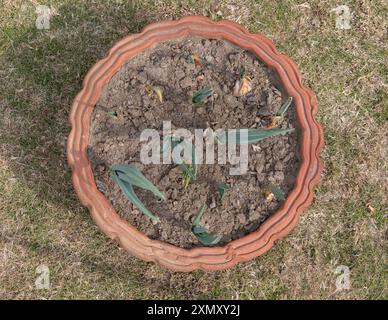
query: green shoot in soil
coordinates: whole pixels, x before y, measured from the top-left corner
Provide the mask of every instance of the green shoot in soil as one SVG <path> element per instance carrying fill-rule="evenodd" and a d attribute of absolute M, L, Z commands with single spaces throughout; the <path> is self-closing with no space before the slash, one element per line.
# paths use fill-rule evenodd
<path fill-rule="evenodd" d="M 216 237 L 208 233 L 207 229 L 199 225 L 202 217 L 206 209 L 206 205 L 203 205 L 198 211 L 195 217 L 192 225 L 191 230 L 193 233 L 202 244 L 207 245 L 213 245 L 219 242 L 221 238 L 220 236 Z"/>
<path fill-rule="evenodd" d="M 179 165 L 182 172 L 182 184 L 186 189 L 191 180 L 196 180 L 197 176 L 197 169 L 195 153 L 195 149 L 194 145 L 190 142 L 186 141 L 181 137 L 176 137 L 169 135 L 164 138 L 163 145 L 161 151 L 163 153 L 170 149 L 173 151 L 175 147 L 181 143 L 186 143 L 190 144 L 191 148 L 192 155 L 191 164 L 182 163 Z"/>
<path fill-rule="evenodd" d="M 292 102 L 292 97 L 289 97 L 282 105 L 279 110 L 273 118 L 267 127 L 269 129 L 276 128 L 281 124 L 284 119 L 284 115 L 290 106 Z"/>
<path fill-rule="evenodd" d="M 240 69 L 240 74 L 239 72 L 240 79 L 244 79 L 246 76 L 246 69 L 243 65 Z"/>
<path fill-rule="evenodd" d="M 136 167 L 130 164 L 119 164 L 111 167 L 111 176 L 113 180 L 120 188 L 129 200 L 140 210 L 146 215 L 156 222 L 160 222 L 160 219 L 154 215 L 148 210 L 137 196 L 134 191 L 133 186 L 139 187 L 146 190 L 151 191 L 156 197 L 160 199 L 165 200 L 163 193 L 158 190 Z"/>
<path fill-rule="evenodd" d="M 218 143 L 225 144 L 250 144 L 255 143 L 264 139 L 276 136 L 281 135 L 294 131 L 294 129 L 282 129 L 274 128 L 270 129 L 264 128 L 251 128 L 249 129 L 237 129 L 216 133 L 215 137 Z M 246 130 L 247 134 L 242 136 L 243 130 Z"/>
<path fill-rule="evenodd" d="M 187 62 L 190 64 L 195 64 L 196 66 L 200 66 L 202 65 L 202 61 L 201 58 L 197 57 L 199 56 L 195 54 L 192 54 L 187 57 Z"/>
<path fill-rule="evenodd" d="M 118 117 L 118 113 L 115 111 L 108 111 L 107 114 L 108 115 L 113 118 L 117 118 Z"/>
<path fill-rule="evenodd" d="M 211 97 L 212 96 L 214 92 L 213 89 L 209 88 L 204 88 L 194 93 L 191 99 L 192 103 L 196 106 L 202 106 L 206 103 L 207 99 Z"/>
<path fill-rule="evenodd" d="M 292 96 L 291 98 L 290 96 L 283 104 L 280 108 L 276 115 L 276 116 L 281 117 L 283 117 L 286 112 L 290 106 L 293 100 Z"/>
<path fill-rule="evenodd" d="M 231 189 L 231 188 L 230 184 L 224 183 L 220 183 L 222 184 L 219 184 L 218 189 L 218 193 L 220 194 L 220 198 L 222 202 L 225 197 L 226 193 L 227 190 Z"/>
<path fill-rule="evenodd" d="M 279 187 L 275 186 L 272 186 L 271 189 L 271 191 L 278 200 L 284 200 L 285 198 L 285 194 L 283 190 Z"/>
<path fill-rule="evenodd" d="M 181 164 L 180 166 L 182 173 L 182 184 L 184 188 L 187 188 L 191 180 L 196 180 L 196 167 L 195 165 L 191 165 Z"/>

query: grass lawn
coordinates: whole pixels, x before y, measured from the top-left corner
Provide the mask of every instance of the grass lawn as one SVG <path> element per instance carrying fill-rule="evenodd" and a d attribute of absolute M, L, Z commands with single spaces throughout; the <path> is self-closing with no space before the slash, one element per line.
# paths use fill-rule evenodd
<path fill-rule="evenodd" d="M 387 299 L 387 147 L 388 5 L 384 0 L 284 0 L 154 1 L 149 0 L 73 1 L 38 1 L 53 8 L 49 30 L 38 30 L 35 26 L 37 1 L 0 0 L 0 295 L 1 299 L 50 299 L 173 298 L 280 299 Z M 312 207 L 304 213 L 297 227 L 265 255 L 226 271 L 206 273 L 200 271 L 187 274 L 171 272 L 151 263 L 144 262 L 130 256 L 102 234 L 92 222 L 86 209 L 82 207 L 73 192 L 65 151 L 69 127 L 67 120 L 72 100 L 81 87 L 86 72 L 117 41 L 128 34 L 138 32 L 151 21 L 179 18 L 191 14 L 205 15 L 217 19 L 223 17 L 239 22 L 254 32 L 260 32 L 273 40 L 281 51 L 287 54 L 299 65 L 304 81 L 317 95 L 319 106 L 318 119 L 324 125 L 326 146 L 322 155 L 325 167 Z M 348 5 L 353 14 L 350 30 L 336 30 L 334 8 L 342 4 Z M 51 289 L 36 290 L 36 267 L 46 264 L 50 270 Z M 350 290 L 336 290 L 336 268 L 342 264 L 350 269 Z"/>

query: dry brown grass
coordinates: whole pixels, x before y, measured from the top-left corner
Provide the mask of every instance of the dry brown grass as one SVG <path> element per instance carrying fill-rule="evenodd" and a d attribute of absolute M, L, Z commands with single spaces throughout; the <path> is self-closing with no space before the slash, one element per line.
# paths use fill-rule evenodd
<path fill-rule="evenodd" d="M 0 298 L 24 299 L 41 298 L 81 298 L 104 299 L 158 298 L 309 299 L 387 299 L 386 263 L 387 173 L 387 36 L 386 32 L 387 6 L 384 1 L 346 1 L 354 14 L 351 30 L 335 30 L 335 15 L 330 11 L 338 5 L 337 1 L 219 1 L 119 1 L 49 1 L 59 15 L 53 16 L 50 31 L 35 30 L 35 10 L 33 2 L 2 0 L 0 16 L 0 143 Z M 252 31 L 261 32 L 275 41 L 279 48 L 295 60 L 303 73 L 305 83 L 316 92 L 319 103 L 319 118 L 325 128 L 326 147 L 322 156 L 325 168 L 313 206 L 303 215 L 297 228 L 264 256 L 226 271 L 210 273 L 197 272 L 185 274 L 171 272 L 151 263 L 145 263 L 129 256 L 99 232 L 74 196 L 65 157 L 65 147 L 68 130 L 67 117 L 72 99 L 81 86 L 83 77 L 96 60 L 102 57 L 113 43 L 128 33 L 137 32 L 147 23 L 161 19 L 175 19 L 188 14 L 202 14 L 217 18 L 226 17 L 240 22 Z M 35 268 L 41 263 L 50 267 L 52 288 L 48 290 L 35 290 Z M 336 292 L 335 285 L 337 265 L 347 265 L 350 269 L 351 290 Z"/>

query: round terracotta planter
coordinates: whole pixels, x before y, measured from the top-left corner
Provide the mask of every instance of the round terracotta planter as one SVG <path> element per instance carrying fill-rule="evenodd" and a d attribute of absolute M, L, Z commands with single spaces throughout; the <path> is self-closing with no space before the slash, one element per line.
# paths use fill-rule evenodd
<path fill-rule="evenodd" d="M 155 261 L 168 268 L 178 271 L 191 271 L 197 269 L 209 271 L 229 268 L 240 262 L 252 259 L 266 252 L 273 246 L 275 241 L 288 233 L 295 227 L 303 210 L 310 206 L 313 198 L 313 189 L 319 179 L 323 166 L 318 156 L 323 146 L 323 133 L 321 127 L 314 118 L 317 111 L 317 103 L 313 93 L 302 85 L 300 73 L 295 63 L 286 56 L 278 52 L 270 40 L 261 35 L 247 32 L 242 26 L 227 20 L 215 22 L 204 17 L 186 17 L 178 21 L 166 21 L 150 24 L 140 33 L 126 37 L 113 46 L 106 57 L 94 65 L 84 79 L 83 88 L 73 102 L 70 119 L 72 129 L 68 140 L 67 151 L 68 161 L 72 171 L 72 179 L 75 190 L 80 200 L 89 210 L 94 221 L 107 236 L 118 241 L 123 248 L 133 255 L 147 261 Z M 121 67 L 130 58 L 157 42 L 174 39 L 188 35 L 195 35 L 211 38 L 221 38 L 253 53 L 268 66 L 276 71 L 285 90 L 293 97 L 301 132 L 301 164 L 294 188 L 278 211 L 264 222 L 256 231 L 220 247 L 204 247 L 185 249 L 159 241 L 150 239 L 119 216 L 103 194 L 98 191 L 87 155 L 90 116 L 105 84 Z"/>

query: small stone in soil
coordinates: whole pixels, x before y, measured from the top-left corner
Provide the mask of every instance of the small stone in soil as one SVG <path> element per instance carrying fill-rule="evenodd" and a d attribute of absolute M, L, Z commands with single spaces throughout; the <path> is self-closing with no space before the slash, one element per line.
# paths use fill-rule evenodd
<path fill-rule="evenodd" d="M 210 209 L 212 209 L 216 208 L 216 204 L 215 199 L 216 198 L 212 197 L 212 201 L 210 205 L 209 204 Z"/>
<path fill-rule="evenodd" d="M 183 78 L 180 82 L 180 86 L 183 88 L 186 88 L 191 86 L 192 84 L 192 79 L 188 77 Z"/>
<path fill-rule="evenodd" d="M 238 214 L 237 217 L 236 217 L 240 224 L 245 224 L 246 220 L 246 218 L 244 214 Z"/>
<path fill-rule="evenodd" d="M 204 114 L 205 112 L 205 108 L 201 106 L 202 107 L 196 107 L 196 112 L 199 114 Z"/>
<path fill-rule="evenodd" d="M 142 83 L 145 83 L 147 80 L 147 76 L 145 72 L 140 72 L 137 76 L 138 80 Z"/>

